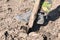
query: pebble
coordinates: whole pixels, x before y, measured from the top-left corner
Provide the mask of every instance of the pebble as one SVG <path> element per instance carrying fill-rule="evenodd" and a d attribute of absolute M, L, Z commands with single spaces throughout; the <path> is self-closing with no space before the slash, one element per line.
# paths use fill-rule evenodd
<path fill-rule="evenodd" d="M 32 32 L 28 35 L 30 36 L 26 39 L 33 40 L 43 40 L 43 38 L 40 34 L 33 32 Z"/>
<path fill-rule="evenodd" d="M 38 13 L 38 19 L 37 24 L 43 24 L 44 22 L 44 15 L 42 13 Z"/>

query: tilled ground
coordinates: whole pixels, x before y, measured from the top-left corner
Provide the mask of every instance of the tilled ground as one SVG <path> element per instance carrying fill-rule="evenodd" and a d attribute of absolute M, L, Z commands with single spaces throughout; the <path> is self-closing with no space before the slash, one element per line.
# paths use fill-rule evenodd
<path fill-rule="evenodd" d="M 47 25 L 43 26 L 40 27 L 39 31 L 36 31 L 36 32 L 31 32 L 31 33 L 29 33 L 29 35 L 25 32 L 26 28 L 24 28 L 23 26 L 27 24 L 25 22 L 22 22 L 16 19 L 16 16 L 25 13 L 33 9 L 34 3 L 35 3 L 35 0 L 0 0 L 0 40 L 60 40 L 60 18 L 56 19 L 53 21 L 50 20 Z M 52 0 L 53 2 L 52 2 L 52 7 L 51 7 L 51 10 L 53 10 L 56 9 L 60 5 L 60 0 Z M 24 29 L 21 28 L 23 27 Z M 53 16 L 52 16 L 53 17 Z M 25 30 L 24 29 L 25 29 Z"/>

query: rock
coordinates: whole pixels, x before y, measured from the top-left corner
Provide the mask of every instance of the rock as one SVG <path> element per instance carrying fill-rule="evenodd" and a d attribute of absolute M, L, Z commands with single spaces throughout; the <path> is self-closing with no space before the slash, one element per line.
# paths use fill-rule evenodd
<path fill-rule="evenodd" d="M 28 34 L 30 35 L 28 36 L 38 36 L 38 34 L 34 32 L 32 32 Z"/>
<path fill-rule="evenodd" d="M 34 32 L 32 32 L 28 35 L 30 36 L 26 39 L 29 40 L 43 40 L 43 37 L 40 35 Z"/>
<path fill-rule="evenodd" d="M 44 22 L 44 15 L 42 13 L 38 13 L 38 19 L 37 24 L 43 24 Z"/>

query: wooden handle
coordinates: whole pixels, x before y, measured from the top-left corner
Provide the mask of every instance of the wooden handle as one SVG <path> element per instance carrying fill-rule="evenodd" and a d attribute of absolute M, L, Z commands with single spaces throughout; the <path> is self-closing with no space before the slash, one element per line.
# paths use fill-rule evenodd
<path fill-rule="evenodd" d="M 36 13 L 37 14 L 39 8 L 40 0 L 36 0 L 34 7 L 32 11 L 32 13 L 30 17 L 28 25 L 30 29 L 33 25 L 34 21 L 36 17 Z"/>

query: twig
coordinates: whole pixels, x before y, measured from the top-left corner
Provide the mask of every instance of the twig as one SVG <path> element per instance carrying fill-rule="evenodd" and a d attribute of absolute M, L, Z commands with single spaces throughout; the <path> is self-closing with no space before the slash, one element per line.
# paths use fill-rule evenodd
<path fill-rule="evenodd" d="M 34 7 L 32 11 L 32 13 L 30 17 L 28 25 L 30 29 L 33 25 L 34 21 L 36 18 L 37 13 L 39 8 L 40 0 L 36 0 Z"/>

